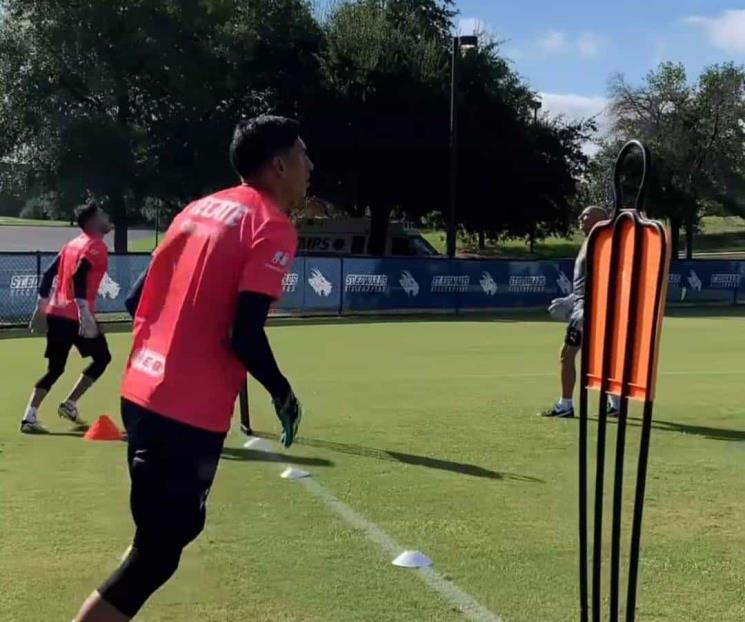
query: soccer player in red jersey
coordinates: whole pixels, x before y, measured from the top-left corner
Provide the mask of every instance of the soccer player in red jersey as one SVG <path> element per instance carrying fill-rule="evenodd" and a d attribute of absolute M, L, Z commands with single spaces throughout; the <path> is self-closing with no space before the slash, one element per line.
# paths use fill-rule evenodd
<path fill-rule="evenodd" d="M 238 123 L 230 148 L 230 160 L 242 183 L 191 203 L 175 218 L 145 275 L 131 293 L 127 306 L 134 312 L 134 342 L 122 384 L 122 416 L 128 435 L 128 461 L 131 484 L 130 505 L 136 528 L 132 546 L 119 568 L 84 602 L 76 622 L 121 622 L 133 618 L 148 598 L 176 572 L 183 548 L 203 530 L 206 514 L 205 507 L 238 395 L 247 371 L 269 391 L 283 427 L 282 442 L 289 448 L 297 431 L 302 410 L 287 380 L 279 371 L 263 328 L 272 302 L 281 296 L 283 278 L 291 266 L 297 246 L 297 233 L 287 214 L 304 199 L 313 167 L 295 121 L 280 117 L 264 116 Z"/>
<path fill-rule="evenodd" d="M 108 251 L 103 238 L 112 228 L 106 213 L 91 202 L 77 211 L 77 221 L 83 233 L 65 245 L 43 276 L 39 288 L 39 299 L 30 323 L 31 331 L 46 332 L 46 349 L 45 356 L 48 360 L 48 371 L 36 384 L 20 426 L 21 432 L 29 434 L 43 434 L 47 432 L 38 419 L 38 409 L 54 383 L 62 376 L 71 349 L 74 345 L 82 357 L 92 357 L 92 362 L 85 370 L 66 400 L 58 408 L 59 416 L 75 423 L 81 423 L 77 402 L 103 373 L 111 360 L 107 342 L 94 317 L 97 292 L 108 267 Z M 55 276 L 57 284 L 50 298 Z"/>

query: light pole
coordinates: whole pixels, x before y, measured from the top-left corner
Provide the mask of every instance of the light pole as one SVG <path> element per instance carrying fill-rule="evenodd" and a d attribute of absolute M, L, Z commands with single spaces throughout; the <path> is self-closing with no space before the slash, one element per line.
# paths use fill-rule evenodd
<path fill-rule="evenodd" d="M 454 258 L 456 251 L 456 234 L 457 230 L 456 217 L 457 191 L 457 102 L 458 80 L 457 67 L 461 49 L 471 49 L 478 46 L 478 36 L 455 36 L 452 41 L 451 62 L 451 91 L 450 114 L 450 149 L 449 196 L 447 226 L 447 257 Z"/>
<path fill-rule="evenodd" d="M 529 106 L 533 111 L 533 125 L 536 126 L 538 122 L 538 112 L 542 107 L 542 103 L 540 99 L 535 99 L 530 102 Z M 530 235 L 530 245 L 529 247 L 531 256 L 534 253 L 535 235 L 536 224 L 534 220 L 532 227 Z"/>
<path fill-rule="evenodd" d="M 537 125 L 538 117 L 538 112 L 542 107 L 542 103 L 538 98 L 530 102 L 530 107 L 533 111 L 533 123 Z"/>

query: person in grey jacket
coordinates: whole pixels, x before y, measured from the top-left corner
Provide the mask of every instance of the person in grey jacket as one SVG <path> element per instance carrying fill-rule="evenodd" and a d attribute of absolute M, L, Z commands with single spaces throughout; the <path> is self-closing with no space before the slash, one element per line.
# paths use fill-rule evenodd
<path fill-rule="evenodd" d="M 547 417 L 570 418 L 574 416 L 573 394 L 576 382 L 576 359 L 582 345 L 584 314 L 584 302 L 586 271 L 587 237 L 594 226 L 598 223 L 609 218 L 609 214 L 604 208 L 597 206 L 588 206 L 581 214 L 579 218 L 580 227 L 586 236 L 574 264 L 573 291 L 569 296 L 553 300 L 548 310 L 554 319 L 568 322 L 565 338 L 560 354 L 561 397 L 553 406 L 540 414 Z M 619 402 L 617 396 L 609 396 L 609 415 L 614 416 L 618 414 Z"/>

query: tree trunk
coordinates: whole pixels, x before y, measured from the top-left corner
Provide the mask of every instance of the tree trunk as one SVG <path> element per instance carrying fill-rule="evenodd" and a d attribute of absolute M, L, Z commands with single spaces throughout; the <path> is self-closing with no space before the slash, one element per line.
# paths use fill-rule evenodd
<path fill-rule="evenodd" d="M 120 253 L 124 253 L 128 251 L 128 224 L 126 214 L 126 205 L 124 197 L 121 193 L 111 197 L 111 215 L 115 227 L 114 236 L 114 251 Z"/>
<path fill-rule="evenodd" d="M 371 208 L 371 223 L 370 236 L 368 244 L 368 254 L 377 257 L 381 257 L 385 255 L 387 234 L 391 211 L 390 207 L 377 206 Z"/>
<path fill-rule="evenodd" d="M 689 219 L 686 224 L 686 259 L 689 260 L 693 258 L 693 249 L 694 227 L 693 219 Z"/>
<path fill-rule="evenodd" d="M 485 233 L 483 229 L 480 229 L 478 233 L 478 247 L 480 251 L 486 250 L 485 249 Z"/>
<path fill-rule="evenodd" d="M 680 245 L 680 221 L 676 219 L 671 219 L 670 225 L 671 233 L 671 258 L 675 260 L 679 259 Z"/>

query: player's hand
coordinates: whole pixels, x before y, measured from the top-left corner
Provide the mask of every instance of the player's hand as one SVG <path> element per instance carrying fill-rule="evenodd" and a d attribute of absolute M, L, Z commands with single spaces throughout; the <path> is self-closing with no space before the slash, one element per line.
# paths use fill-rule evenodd
<path fill-rule="evenodd" d="M 97 323 L 87 303 L 83 301 L 78 301 L 80 322 L 80 327 L 79 334 L 84 338 L 92 339 L 98 336 L 100 331 Z"/>
<path fill-rule="evenodd" d="M 32 333 L 45 333 L 47 329 L 46 313 L 47 299 L 45 298 L 39 298 L 36 306 L 29 323 L 29 328 Z"/>
<path fill-rule="evenodd" d="M 551 316 L 554 320 L 565 322 L 569 320 L 573 309 L 573 296 L 569 296 L 564 298 L 559 298 L 552 300 L 551 304 L 548 309 Z"/>
<path fill-rule="evenodd" d="M 288 396 L 282 400 L 275 399 L 273 402 L 277 416 L 282 424 L 283 430 L 280 440 L 282 444 L 285 448 L 289 448 L 293 443 L 296 438 L 302 415 L 302 408 L 295 395 L 291 389 Z"/>

